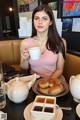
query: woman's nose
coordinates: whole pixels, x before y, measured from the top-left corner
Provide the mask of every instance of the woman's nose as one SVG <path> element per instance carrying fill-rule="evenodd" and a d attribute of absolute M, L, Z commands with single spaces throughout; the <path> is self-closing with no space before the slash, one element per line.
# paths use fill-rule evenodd
<path fill-rule="evenodd" d="M 41 24 L 42 23 L 42 19 L 39 19 L 39 23 Z"/>

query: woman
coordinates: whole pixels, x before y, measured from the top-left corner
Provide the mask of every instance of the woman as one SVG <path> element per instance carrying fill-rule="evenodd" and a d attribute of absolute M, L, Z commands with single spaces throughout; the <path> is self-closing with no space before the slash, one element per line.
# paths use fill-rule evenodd
<path fill-rule="evenodd" d="M 50 78 L 48 77 L 56 78 L 60 78 L 63 72 L 64 64 L 65 60 L 66 44 L 65 40 L 60 37 L 56 29 L 55 21 L 54 18 L 53 13 L 50 7 L 46 5 L 41 5 L 37 7 L 36 7 L 34 11 L 33 10 L 32 19 L 32 37 L 26 39 L 21 42 L 20 50 L 21 52 L 21 60 L 20 65 L 22 69 L 28 69 L 30 64 L 31 69 L 31 73 L 36 73 L 42 77 L 45 77 Z M 28 49 L 31 47 L 35 47 L 38 46 L 41 48 L 42 52 L 42 54 L 39 60 L 31 60 L 29 57 Z"/>

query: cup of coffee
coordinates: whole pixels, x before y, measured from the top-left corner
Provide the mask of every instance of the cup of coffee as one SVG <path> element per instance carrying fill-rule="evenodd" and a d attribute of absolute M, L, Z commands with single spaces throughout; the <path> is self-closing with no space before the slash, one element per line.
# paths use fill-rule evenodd
<path fill-rule="evenodd" d="M 0 109 L 4 108 L 6 105 L 6 95 L 5 91 L 1 88 L 0 89 Z"/>
<path fill-rule="evenodd" d="M 40 59 L 41 53 L 41 51 L 40 47 L 31 47 L 33 48 L 29 48 L 29 53 L 30 57 L 32 60 L 36 60 Z"/>

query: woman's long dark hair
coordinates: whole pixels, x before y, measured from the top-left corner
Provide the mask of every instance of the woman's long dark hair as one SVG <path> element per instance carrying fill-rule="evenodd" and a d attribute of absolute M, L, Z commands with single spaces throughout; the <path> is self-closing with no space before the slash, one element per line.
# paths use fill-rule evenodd
<path fill-rule="evenodd" d="M 51 21 L 52 21 L 52 23 L 49 27 L 48 34 L 48 39 L 46 45 L 47 49 L 49 49 L 56 53 L 62 52 L 64 58 L 65 60 L 65 47 L 63 42 L 57 31 L 54 17 L 53 13 L 51 9 L 48 5 L 41 5 L 37 7 L 36 7 L 33 12 L 32 17 L 32 37 L 36 36 L 37 34 L 37 32 L 34 26 L 34 16 L 37 12 L 44 11 L 45 11 L 48 16 L 49 16 Z"/>

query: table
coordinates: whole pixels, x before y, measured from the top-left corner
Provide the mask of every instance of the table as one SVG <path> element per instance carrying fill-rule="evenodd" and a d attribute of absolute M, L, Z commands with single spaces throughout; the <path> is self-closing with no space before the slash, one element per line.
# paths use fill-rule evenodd
<path fill-rule="evenodd" d="M 14 103 L 8 99 L 7 95 L 6 97 L 7 103 L 6 102 L 6 107 L 1 110 L 5 113 L 7 113 L 7 120 L 24 120 L 24 118 L 23 114 L 24 110 L 28 104 L 29 105 L 32 101 L 33 102 L 37 94 L 33 92 L 35 91 L 32 90 L 32 87 L 29 91 L 28 97 L 27 98 L 24 102 L 20 103 Z M 60 106 L 71 106 L 72 108 L 72 110 L 71 111 L 63 110 L 63 119 L 61 120 L 80 120 L 80 118 L 77 116 L 76 111 L 76 107 L 78 103 L 74 102 L 72 96 L 70 92 L 65 95 L 61 97 L 57 97 L 57 104 Z M 9 70 L 6 69 L 6 67 L 2 67 L 5 68 L 3 69 L 8 71 L 3 71 L 3 72 L 7 72 L 8 76 L 12 75 L 17 74 L 17 73 L 22 74 L 22 72 L 16 71 L 13 69 L 9 67 L 11 66 L 7 66 L 7 67 Z M 28 71 L 24 74 L 28 75 L 29 74 Z"/>
<path fill-rule="evenodd" d="M 32 89 L 30 89 L 28 97 L 24 102 L 20 103 L 17 104 L 12 102 L 7 98 L 7 104 L 5 108 L 1 110 L 6 113 L 7 113 L 7 120 L 24 120 L 24 118 L 23 113 L 25 108 L 29 103 L 33 102 L 34 98 L 35 100 L 36 93 L 34 93 Z M 72 108 L 72 110 L 71 111 L 63 110 L 63 119 L 61 120 L 80 120 L 80 118 L 77 116 L 76 111 L 77 110 L 75 110 L 78 103 L 74 102 L 71 94 L 70 93 L 70 92 L 64 96 L 60 97 L 57 98 L 57 104 L 60 106 L 71 106 Z"/>

